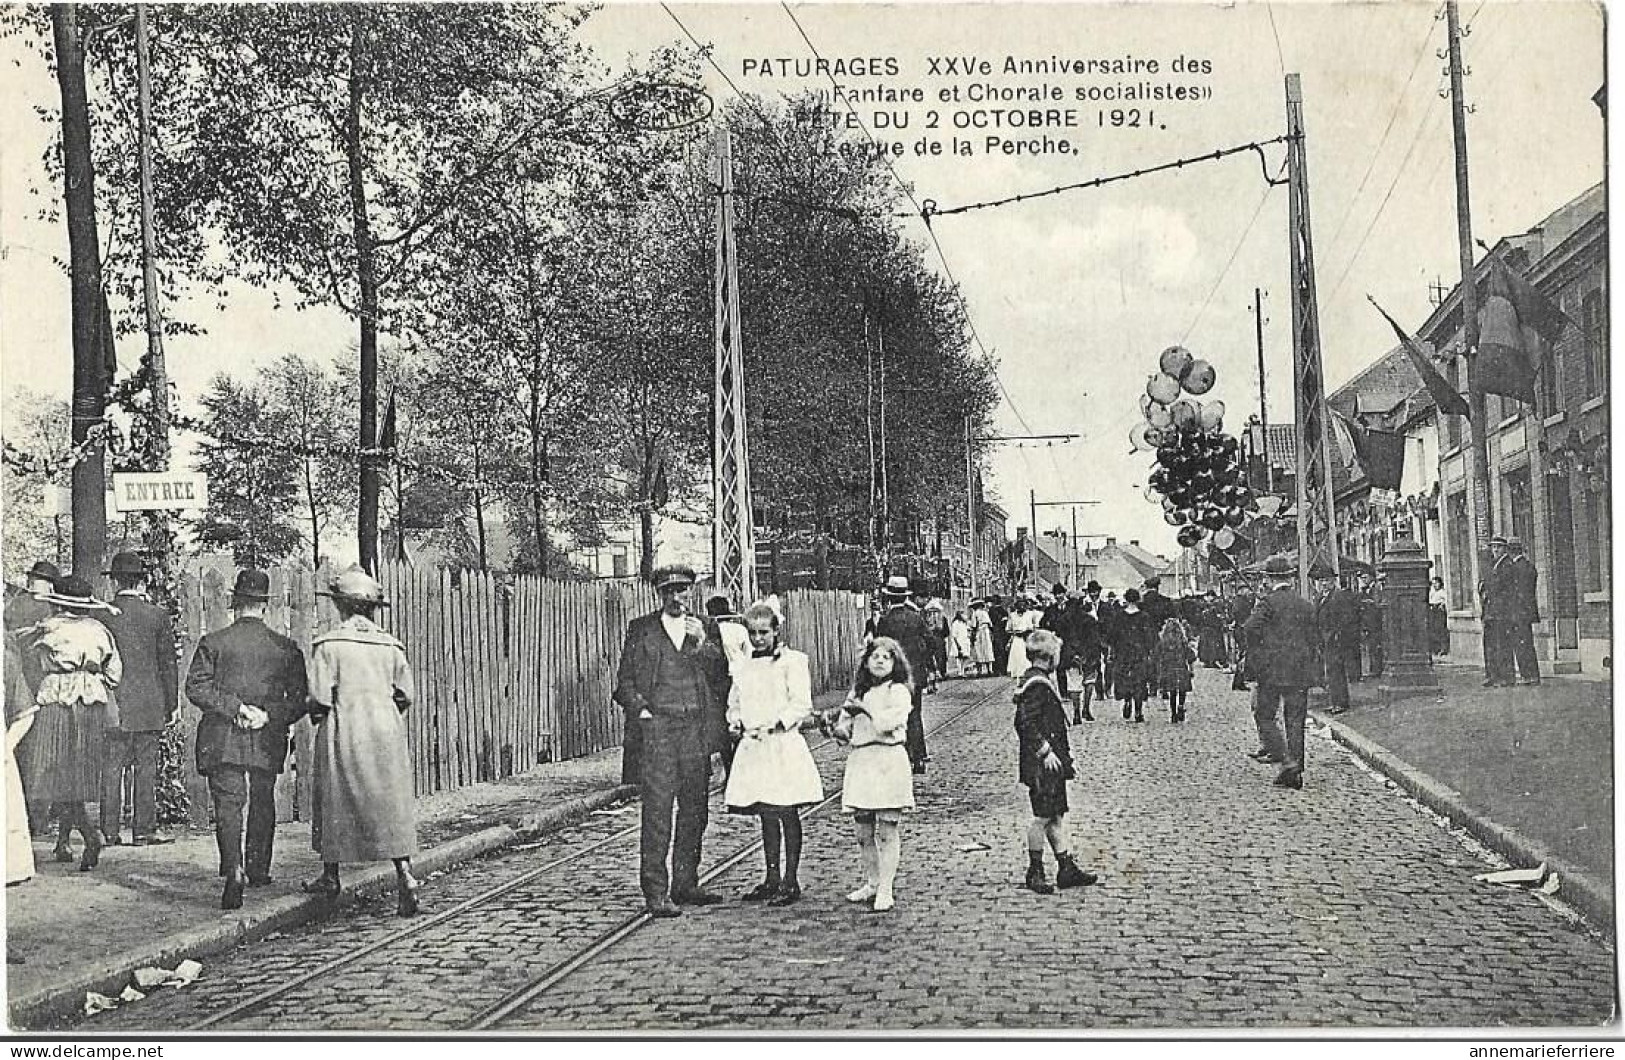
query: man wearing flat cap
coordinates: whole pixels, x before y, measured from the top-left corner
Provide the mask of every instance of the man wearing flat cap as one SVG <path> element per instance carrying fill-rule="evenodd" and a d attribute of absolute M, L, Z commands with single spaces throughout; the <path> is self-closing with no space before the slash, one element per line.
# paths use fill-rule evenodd
<path fill-rule="evenodd" d="M 727 746 L 726 706 L 730 682 L 721 637 L 714 623 L 688 613 L 684 596 L 696 582 L 693 568 L 675 563 L 655 569 L 652 580 L 661 600 L 661 611 L 632 620 L 625 635 L 613 699 L 625 710 L 627 730 L 638 732 L 638 778 L 641 785 L 640 883 L 648 911 L 658 917 L 678 916 L 680 905 L 710 905 L 721 899 L 700 889 L 698 879 L 701 845 L 708 818 L 709 765 Z"/>
<path fill-rule="evenodd" d="M 156 785 L 161 734 L 176 714 L 178 695 L 176 645 L 172 619 L 164 609 L 152 603 L 146 595 L 148 576 L 143 559 L 133 552 L 116 553 L 107 572 L 116 584 L 115 611 L 101 620 L 112 634 L 124 666 L 124 675 L 117 694 L 118 726 L 106 730 L 100 815 L 101 828 L 108 845 L 119 845 L 123 810 L 122 783 L 126 768 L 133 772 L 133 841 L 135 845 L 169 843 L 170 837 L 159 834 L 156 827 Z"/>
<path fill-rule="evenodd" d="M 235 619 L 228 627 L 203 635 L 196 647 L 186 679 L 186 697 L 202 711 L 195 747 L 197 771 L 207 778 L 214 806 L 221 875 L 226 879 L 221 908 L 241 908 L 244 887 L 268 885 L 276 820 L 275 785 L 289 750 L 289 728 L 307 712 L 307 679 L 304 655 L 292 640 L 270 630 L 263 621 L 271 586 L 265 571 L 249 569 L 238 572 L 230 598 Z M 245 847 L 244 809 L 248 810 Z"/>
<path fill-rule="evenodd" d="M 1275 780 L 1276 786 L 1301 789 L 1305 762 L 1304 732 L 1309 688 L 1323 684 L 1320 634 L 1314 604 L 1298 595 L 1294 587 L 1296 573 L 1293 562 L 1280 554 L 1267 559 L 1263 573 L 1269 589 L 1252 611 L 1244 627 L 1248 673 L 1257 681 L 1253 712 L 1264 752 L 1261 761 L 1279 762 L 1282 767 Z M 1284 715 L 1285 727 L 1284 739 L 1278 718 Z"/>

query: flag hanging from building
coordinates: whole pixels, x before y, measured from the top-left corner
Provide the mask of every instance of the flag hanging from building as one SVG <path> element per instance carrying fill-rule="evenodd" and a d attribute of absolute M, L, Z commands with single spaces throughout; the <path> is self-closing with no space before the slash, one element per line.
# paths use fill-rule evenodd
<path fill-rule="evenodd" d="M 1479 311 L 1478 360 L 1475 367 L 1478 383 L 1486 393 L 1501 394 L 1531 405 L 1535 404 L 1535 380 L 1547 348 L 1563 330 L 1566 318 L 1556 304 L 1536 290 L 1497 255 L 1492 255 L 1483 303 Z"/>
<path fill-rule="evenodd" d="M 1468 402 L 1437 369 L 1426 352 L 1369 294 L 1368 300 L 1391 326 L 1436 405 L 1442 413 L 1466 417 L 1469 413 Z"/>
<path fill-rule="evenodd" d="M 1372 490 L 1398 491 L 1402 476 L 1405 440 L 1402 434 L 1368 428 L 1334 410 L 1336 421 L 1349 439 L 1354 459 L 1364 472 Z"/>

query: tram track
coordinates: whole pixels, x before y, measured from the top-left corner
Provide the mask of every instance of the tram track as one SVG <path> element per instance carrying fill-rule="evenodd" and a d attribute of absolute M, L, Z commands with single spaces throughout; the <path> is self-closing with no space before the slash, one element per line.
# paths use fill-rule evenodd
<path fill-rule="evenodd" d="M 393 931 L 312 966 L 220 1010 L 203 1016 L 184 1027 L 187 1032 L 218 1030 L 244 1021 L 309 987 L 373 957 L 410 942 L 448 924 L 471 917 L 528 887 L 639 835 L 640 825 L 634 824 L 592 840 L 560 856 L 494 884 L 444 910 L 414 920 Z M 460 1025 L 463 1030 L 489 1030 L 646 925 L 651 918 L 642 910 L 622 919 L 567 956 L 550 964 L 540 975 L 529 977 L 523 987 L 510 991 Z M 759 837 L 734 849 L 701 876 L 701 884 L 713 881 L 762 848 Z M 929 733 L 937 734 L 985 705 L 1003 690 L 1002 682 L 933 726 Z M 820 813 L 840 800 L 839 789 L 807 812 L 807 818 Z M 815 756 L 838 744 L 827 737 L 812 747 Z M 721 787 L 712 787 L 707 796 L 717 795 Z M 831 766 L 837 759 L 826 759 Z"/>

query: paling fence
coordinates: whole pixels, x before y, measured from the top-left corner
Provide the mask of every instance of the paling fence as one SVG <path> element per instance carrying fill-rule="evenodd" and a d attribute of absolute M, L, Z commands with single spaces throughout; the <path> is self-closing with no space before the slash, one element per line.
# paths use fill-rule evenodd
<path fill-rule="evenodd" d="M 631 619 L 659 607 L 651 588 L 635 581 L 556 582 L 531 575 L 500 579 L 493 575 L 384 562 L 378 574 L 391 606 L 380 611 L 379 623 L 405 644 L 418 694 L 407 715 L 416 791 L 421 795 L 515 775 L 544 762 L 582 756 L 621 743 L 623 717 L 611 699 L 625 629 Z M 810 657 L 815 691 L 844 686 L 851 679 L 860 649 L 866 604 L 861 593 L 800 589 L 785 596 L 785 637 Z M 329 599 L 316 593 L 326 585 L 333 571 L 290 567 L 270 569 L 271 595 L 266 618 L 269 627 L 288 636 L 308 652 L 312 640 L 338 619 Z M 189 563 L 178 578 L 183 676 L 199 636 L 230 623 L 229 595 L 235 572 L 229 562 L 206 560 Z M 295 762 L 278 785 L 279 815 L 308 817 L 310 776 L 296 764 L 310 761 L 312 732 L 307 722 L 294 729 Z M 182 696 L 188 787 L 195 819 L 206 822 L 210 804 L 205 780 L 194 773 L 192 751 L 198 713 Z"/>

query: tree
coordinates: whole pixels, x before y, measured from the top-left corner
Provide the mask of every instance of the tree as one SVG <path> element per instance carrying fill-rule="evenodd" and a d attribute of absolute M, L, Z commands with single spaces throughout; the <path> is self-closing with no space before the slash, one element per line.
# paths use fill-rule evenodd
<path fill-rule="evenodd" d="M 291 352 L 259 372 L 258 388 L 268 402 L 264 414 L 267 422 L 276 424 L 282 444 L 292 447 L 296 470 L 296 488 L 313 570 L 321 566 L 323 537 L 347 518 L 350 485 L 354 479 L 354 436 L 341 425 L 352 402 L 342 381 L 325 367 Z"/>
<path fill-rule="evenodd" d="M 7 411 L 8 442 L 15 446 L 16 459 L 7 458 L 0 472 L 0 509 L 5 512 L 4 569 L 15 575 L 42 558 L 60 564 L 65 562 L 63 515 L 52 517 L 45 515 L 45 492 L 67 487 L 72 475 L 63 458 L 71 451 L 70 431 L 71 413 L 67 402 L 49 399 L 25 387 L 10 391 L 4 403 Z"/>
<path fill-rule="evenodd" d="M 198 445 L 198 469 L 209 477 L 208 505 L 196 528 L 200 544 L 231 549 L 235 562 L 242 566 L 265 567 L 290 557 L 301 545 L 301 535 L 287 520 L 299 503 L 299 459 L 286 444 L 288 425 L 273 411 L 261 386 L 240 384 L 223 375 L 217 375 L 200 401 L 205 410 L 206 438 Z"/>

